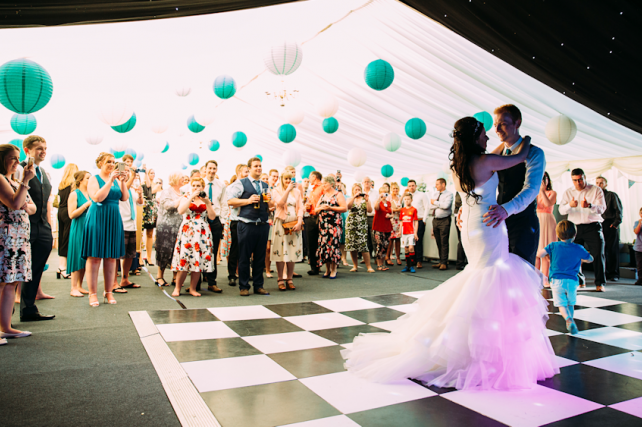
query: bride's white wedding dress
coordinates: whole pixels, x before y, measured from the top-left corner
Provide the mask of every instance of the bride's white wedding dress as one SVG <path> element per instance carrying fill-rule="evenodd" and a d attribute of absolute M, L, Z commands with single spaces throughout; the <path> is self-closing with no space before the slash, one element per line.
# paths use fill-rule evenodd
<path fill-rule="evenodd" d="M 542 279 L 538 272 L 519 256 L 509 253 L 507 232 L 504 222 L 496 228 L 485 226 L 481 217 L 496 200 L 498 178 L 496 172 L 489 181 L 474 190 L 483 198 L 476 204 L 463 193 L 461 238 L 469 263 L 463 271 L 415 301 L 416 311 L 400 317 L 391 333 L 363 334 L 355 338 L 352 348 L 342 351 L 348 370 L 358 376 L 376 382 L 392 382 L 408 378 L 418 379 L 428 384 L 443 387 L 494 389 L 514 389 L 531 388 L 539 381 L 559 373 L 553 350 L 545 330 L 547 315 L 547 302 L 541 295 Z"/>

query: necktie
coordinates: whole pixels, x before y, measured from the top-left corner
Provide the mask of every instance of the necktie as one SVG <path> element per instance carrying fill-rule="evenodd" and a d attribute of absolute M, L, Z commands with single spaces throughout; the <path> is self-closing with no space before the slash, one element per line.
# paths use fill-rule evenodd
<path fill-rule="evenodd" d="M 255 180 L 254 183 L 254 185 L 258 195 L 261 195 L 260 184 L 258 180 Z"/>
<path fill-rule="evenodd" d="M 42 181 L 42 176 L 41 171 L 39 167 L 40 166 L 36 166 L 36 172 L 37 178 L 38 178 L 41 183 Z"/>
<path fill-rule="evenodd" d="M 506 155 L 508 156 L 512 154 L 512 150 L 509 148 L 507 148 L 506 151 Z"/>
<path fill-rule="evenodd" d="M 135 212 L 133 204 L 133 199 L 131 189 L 127 191 L 129 191 L 129 200 L 131 215 L 131 219 L 134 220 L 135 220 Z"/>
<path fill-rule="evenodd" d="M 212 192 L 212 187 L 213 183 L 211 182 L 210 181 L 209 186 L 208 195 L 210 200 L 212 200 L 213 195 Z"/>

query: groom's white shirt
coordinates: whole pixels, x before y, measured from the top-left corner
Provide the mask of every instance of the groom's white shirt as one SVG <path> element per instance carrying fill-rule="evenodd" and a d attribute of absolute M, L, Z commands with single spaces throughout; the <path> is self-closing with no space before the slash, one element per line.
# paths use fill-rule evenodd
<path fill-rule="evenodd" d="M 526 209 L 536 198 L 539 192 L 542 180 L 546 166 L 546 162 L 544 152 L 538 147 L 531 145 L 526 161 L 526 170 L 524 186 L 520 192 L 511 200 L 501 205 L 506 211 L 509 216 L 519 213 Z M 510 147 L 511 152 L 516 151 L 522 141 L 522 137 Z M 502 153 L 504 156 L 508 148 L 505 143 L 505 147 Z"/>

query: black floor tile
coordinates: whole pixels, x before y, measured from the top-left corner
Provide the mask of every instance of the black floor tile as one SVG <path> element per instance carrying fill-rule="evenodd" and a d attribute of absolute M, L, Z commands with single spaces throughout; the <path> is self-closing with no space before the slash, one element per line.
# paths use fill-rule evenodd
<path fill-rule="evenodd" d="M 288 352 L 267 355 L 297 378 L 304 378 L 323 375 L 345 371 L 344 364 L 344 360 L 341 356 L 340 351 L 345 349 L 340 346 L 327 347 Z"/>
<path fill-rule="evenodd" d="M 392 306 L 406 304 L 410 304 L 417 300 L 417 298 L 401 294 L 392 294 L 388 295 L 381 295 L 377 296 L 361 297 L 363 299 L 385 306 Z"/>
<path fill-rule="evenodd" d="M 320 330 L 311 332 L 317 335 L 339 344 L 344 344 L 351 343 L 355 337 L 362 333 L 372 333 L 376 332 L 383 333 L 388 333 L 390 332 L 370 325 L 356 325 L 354 326 Z"/>
<path fill-rule="evenodd" d="M 353 311 L 343 312 L 341 313 L 345 315 L 365 323 L 371 323 L 395 320 L 399 317 L 405 314 L 405 313 L 392 309 L 385 307 L 377 308 L 359 310 Z"/>
<path fill-rule="evenodd" d="M 411 381 L 438 394 L 443 394 L 455 391 L 457 391 L 457 389 L 453 387 L 449 388 L 442 388 L 437 386 L 431 385 L 433 386 L 428 386 L 423 383 L 419 380 L 415 379 L 408 379 Z"/>
<path fill-rule="evenodd" d="M 280 333 L 297 332 L 303 331 L 304 330 L 282 318 L 278 318 L 274 319 L 261 319 L 251 320 L 225 321 L 224 323 L 240 336 L 245 337 L 250 336 L 276 334 Z"/>
<path fill-rule="evenodd" d="M 625 349 L 595 342 L 568 335 L 559 335 L 550 337 L 550 340 L 556 355 L 561 357 L 580 362 L 584 362 L 600 358 L 628 352 L 631 351 Z"/>
<path fill-rule="evenodd" d="M 545 299 L 549 299 L 553 298 L 552 292 L 549 288 L 546 288 L 542 289 L 542 295 Z"/>
<path fill-rule="evenodd" d="M 629 330 L 637 332 L 642 332 L 642 321 L 640 322 L 629 323 L 627 324 L 621 325 L 615 326 L 615 327 Z"/>
<path fill-rule="evenodd" d="M 611 408 L 606 407 L 589 412 L 545 425 L 548 427 L 574 427 L 578 426 L 587 427 L 596 427 L 619 426 L 623 427 L 628 426 L 638 426 L 642 425 L 642 419 L 638 418 L 634 416 Z"/>
<path fill-rule="evenodd" d="M 562 316 L 558 314 L 549 314 L 549 319 L 546 324 L 547 329 L 563 333 L 567 333 L 566 322 Z M 600 328 L 605 326 L 594 323 L 578 319 L 574 319 L 577 326 L 580 331 L 591 329 Z"/>
<path fill-rule="evenodd" d="M 204 400 L 223 427 L 267 427 L 277 426 L 340 415 L 340 412 L 297 380 L 255 386 L 200 393 Z"/>
<path fill-rule="evenodd" d="M 600 307 L 601 309 L 615 312 L 625 314 L 642 317 L 642 305 L 635 304 L 629 303 L 625 303 L 623 304 L 614 305 L 610 306 Z"/>
<path fill-rule="evenodd" d="M 559 308 L 554 306 L 554 302 L 552 301 L 548 301 L 548 312 L 553 313 L 559 313 Z M 578 306 L 580 305 L 575 305 L 575 309 L 576 311 L 582 309 L 588 308 L 590 307 Z"/>
<path fill-rule="evenodd" d="M 211 312 L 206 309 L 184 309 L 180 310 L 160 310 L 148 311 L 148 313 L 155 324 L 183 323 L 215 321 L 219 320 Z"/>
<path fill-rule="evenodd" d="M 186 362 L 246 356 L 264 354 L 240 338 L 222 338 L 218 339 L 169 342 L 167 344 L 172 351 L 180 363 Z"/>
<path fill-rule="evenodd" d="M 304 302 L 302 303 L 291 303 L 285 304 L 265 305 L 265 307 L 277 314 L 283 317 L 303 315 L 317 314 L 324 313 L 329 313 L 333 311 L 328 309 L 313 302 Z"/>
<path fill-rule="evenodd" d="M 460 405 L 438 396 L 426 398 L 351 414 L 347 416 L 362 427 L 388 427 L 392 426 L 415 427 L 433 426 L 437 427 L 468 426 L 482 427 L 491 426 L 502 426 L 505 425 Z"/>
<path fill-rule="evenodd" d="M 561 368 L 560 374 L 546 380 L 538 382 L 541 385 L 588 400 L 604 405 L 609 405 L 640 397 L 642 396 L 642 380 L 619 374 L 583 364 L 577 364 Z"/>

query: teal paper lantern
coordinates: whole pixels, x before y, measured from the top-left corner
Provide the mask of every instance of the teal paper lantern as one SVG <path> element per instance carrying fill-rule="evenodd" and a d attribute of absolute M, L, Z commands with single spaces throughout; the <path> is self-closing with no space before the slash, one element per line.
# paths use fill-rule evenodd
<path fill-rule="evenodd" d="M 424 136 L 426 132 L 426 126 L 425 122 L 421 119 L 417 118 L 412 118 L 406 123 L 405 128 L 406 135 L 410 138 L 414 139 L 418 139 Z"/>
<path fill-rule="evenodd" d="M 116 159 L 118 159 L 122 158 L 125 154 L 125 150 L 121 151 L 117 151 L 112 148 L 110 148 L 109 151 L 113 154 Z"/>
<path fill-rule="evenodd" d="M 183 170 L 187 169 L 187 165 L 183 164 L 181 164 L 181 169 Z"/>
<path fill-rule="evenodd" d="M 323 120 L 323 129 L 326 133 L 331 134 L 335 133 L 338 129 L 339 128 L 339 124 L 337 120 L 333 117 L 330 117 Z"/>
<path fill-rule="evenodd" d="M 219 98 L 224 99 L 228 99 L 234 96 L 236 92 L 236 84 L 233 78 L 229 76 L 225 75 L 221 75 L 216 78 L 214 82 L 213 87 L 214 92 Z"/>
<path fill-rule="evenodd" d="M 194 133 L 198 133 L 204 130 L 206 126 L 203 126 L 196 122 L 194 115 L 192 115 L 188 117 L 187 121 L 187 125 L 188 129 Z"/>
<path fill-rule="evenodd" d="M 261 162 L 263 162 L 263 158 L 260 154 L 256 154 L 258 155 L 255 155 L 255 157 L 259 158 Z"/>
<path fill-rule="evenodd" d="M 391 165 L 387 164 L 388 165 L 384 165 L 381 169 L 381 174 L 386 178 L 387 178 L 391 177 L 394 173 L 394 169 Z"/>
<path fill-rule="evenodd" d="M 51 77 L 47 71 L 38 64 L 30 60 L 24 58 L 20 58 L 7 62 L 0 67 L 0 103 L 13 112 L 20 114 L 27 114 L 35 112 L 43 108 L 50 101 L 53 91 L 53 86 Z"/>
<path fill-rule="evenodd" d="M 220 148 L 220 144 L 219 141 L 215 140 L 211 140 L 208 144 L 208 147 L 210 151 L 216 151 Z"/>
<path fill-rule="evenodd" d="M 26 135 L 30 134 L 34 132 L 37 126 L 37 120 L 33 114 L 28 114 L 24 115 L 20 114 L 14 114 L 10 121 L 11 128 L 17 133 L 21 135 Z"/>
<path fill-rule="evenodd" d="M 134 161 L 134 166 L 135 164 L 136 168 L 140 168 L 142 165 L 142 160 L 138 159 Z"/>
<path fill-rule="evenodd" d="M 245 133 L 238 131 L 240 132 L 235 132 L 232 136 L 232 142 L 235 147 L 240 148 L 246 145 L 247 141 L 247 137 Z"/>
<path fill-rule="evenodd" d="M 20 163 L 26 159 L 26 155 L 23 149 L 23 140 L 21 139 L 14 139 L 10 141 L 10 144 L 12 144 L 19 148 L 20 154 L 19 159 Z"/>
<path fill-rule="evenodd" d="M 390 86 L 394 79 L 394 69 L 389 63 L 381 59 L 370 62 L 364 72 L 364 77 L 367 85 L 371 88 L 378 91 L 384 90 Z"/>
<path fill-rule="evenodd" d="M 409 178 L 405 177 L 402 177 L 400 181 L 402 186 L 407 187 L 409 182 Z"/>
<path fill-rule="evenodd" d="M 135 150 L 131 148 L 126 148 L 128 149 L 125 149 L 124 153 L 132 156 L 135 161 L 137 158 L 137 154 Z"/>
<path fill-rule="evenodd" d="M 294 126 L 290 124 L 284 124 L 279 127 L 278 132 L 278 137 L 281 141 L 285 143 L 289 143 L 293 141 L 296 137 L 296 130 Z"/>
<path fill-rule="evenodd" d="M 111 126 L 111 128 L 117 132 L 121 133 L 125 133 L 131 131 L 134 127 L 136 124 L 137 118 L 136 120 L 136 115 L 134 112 L 127 122 L 117 126 Z"/>
<path fill-rule="evenodd" d="M 187 158 L 189 165 L 193 166 L 199 163 L 200 158 L 199 157 L 196 153 L 189 153 L 187 157 Z"/>
<path fill-rule="evenodd" d="M 162 153 L 164 153 L 168 151 L 170 147 L 169 143 L 167 141 L 165 147 L 161 152 Z"/>
<path fill-rule="evenodd" d="M 309 176 L 315 169 L 313 166 L 309 165 L 305 166 L 304 166 L 301 171 L 301 175 L 302 179 L 310 178 L 309 177 Z"/>
<path fill-rule="evenodd" d="M 66 161 L 64 156 L 60 154 L 54 154 L 51 158 L 51 164 L 54 169 L 60 169 L 64 166 Z"/>
<path fill-rule="evenodd" d="M 145 153 L 137 153 L 137 157 L 136 159 L 137 161 L 141 161 L 142 163 L 142 159 L 143 161 L 145 155 L 143 154 Z"/>
<path fill-rule="evenodd" d="M 490 113 L 489 113 L 485 111 L 481 111 L 473 115 L 473 117 L 483 124 L 484 128 L 487 132 L 491 130 L 493 126 L 493 118 Z"/>

